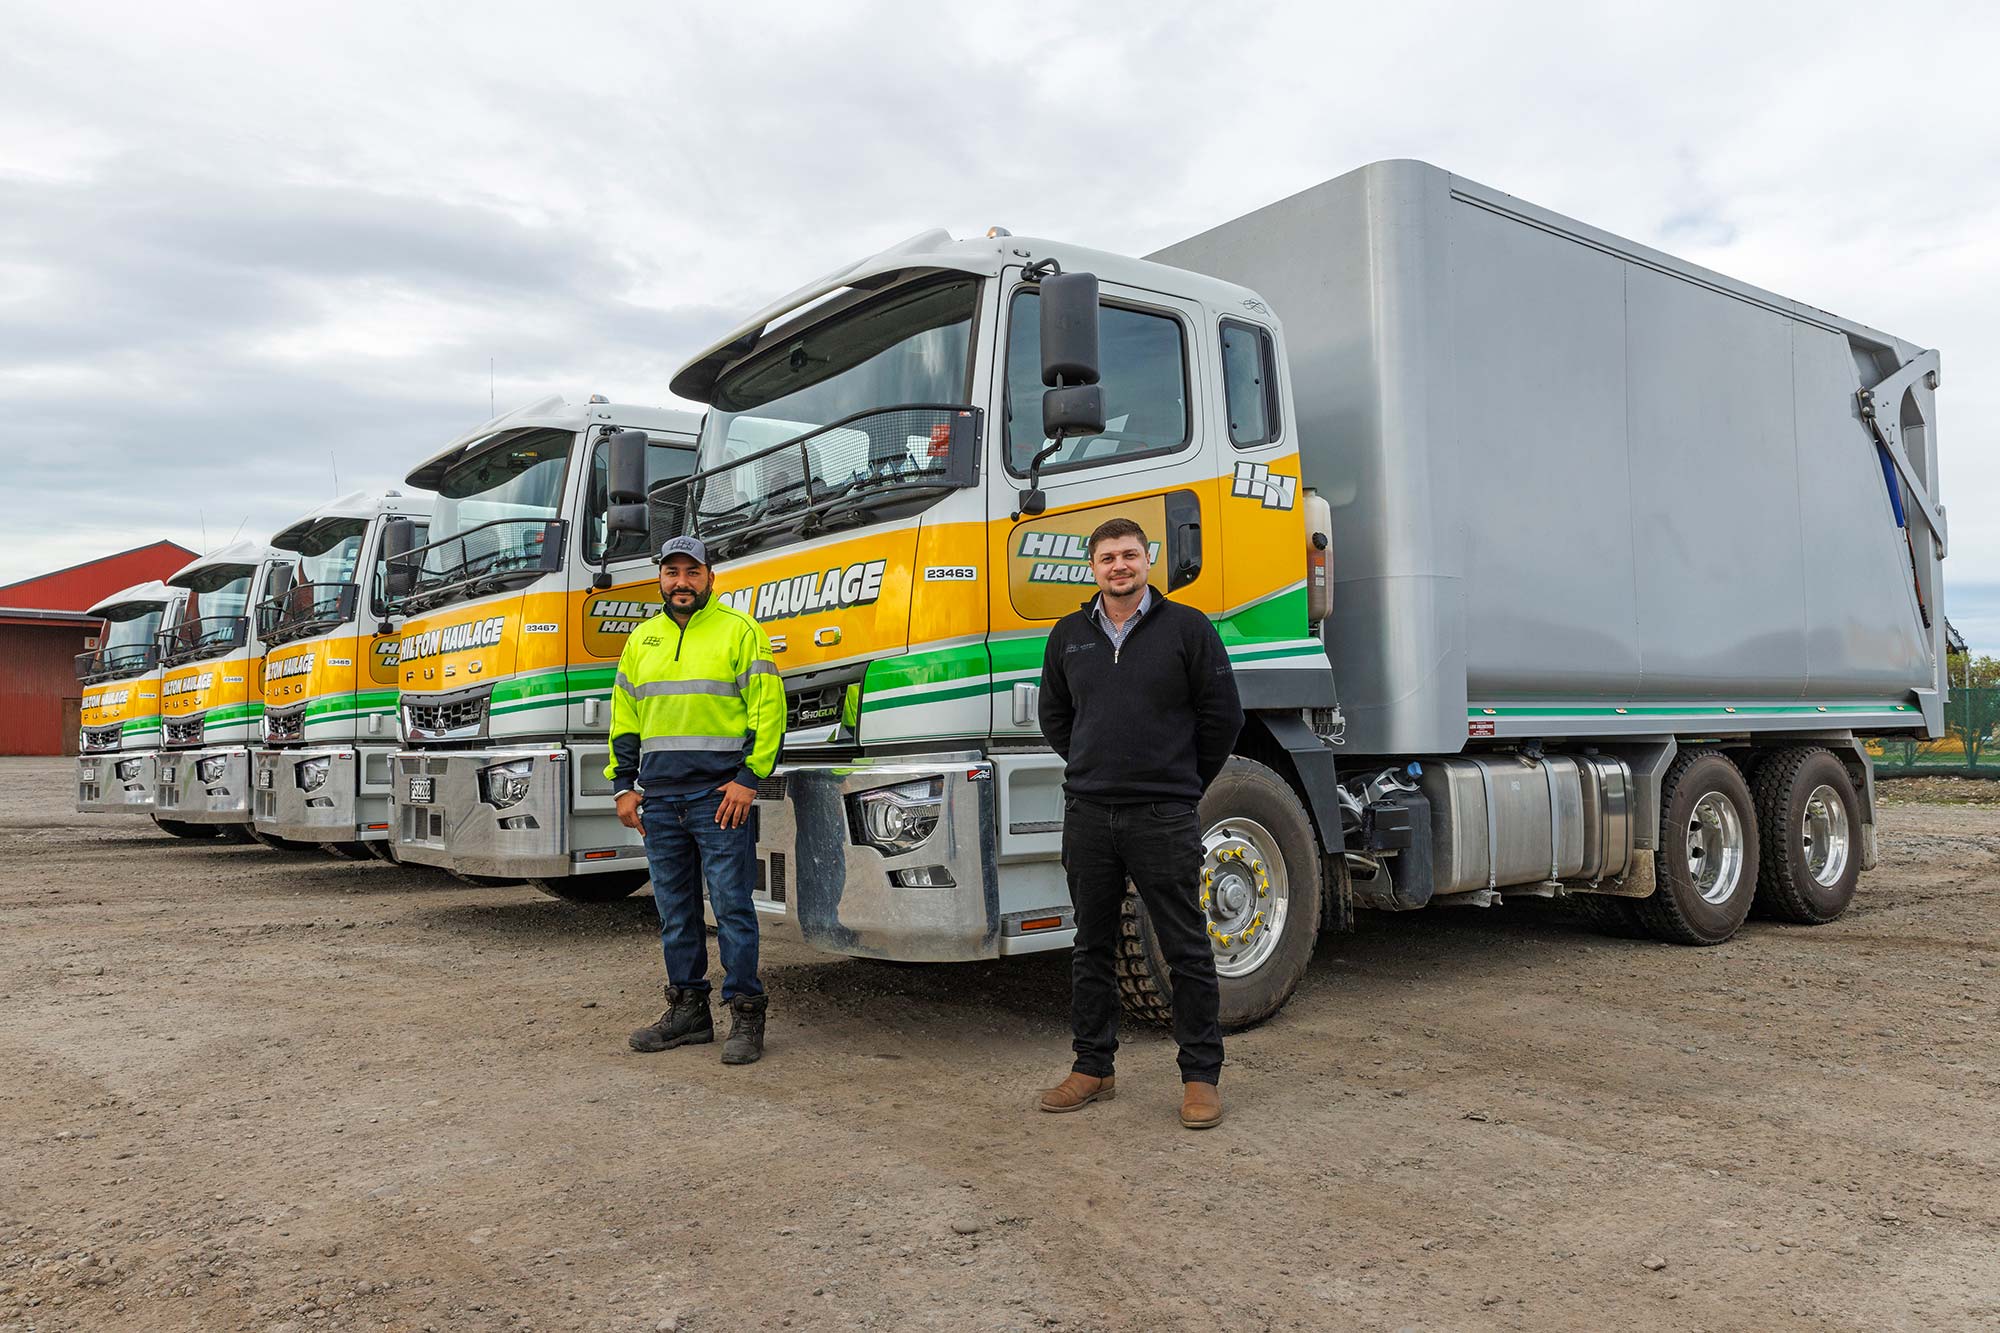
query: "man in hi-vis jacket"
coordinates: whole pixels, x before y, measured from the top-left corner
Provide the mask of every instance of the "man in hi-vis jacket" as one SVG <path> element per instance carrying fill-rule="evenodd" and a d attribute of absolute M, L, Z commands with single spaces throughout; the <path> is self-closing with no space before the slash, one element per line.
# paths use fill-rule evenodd
<path fill-rule="evenodd" d="M 610 777 L 621 822 L 643 833 L 661 930 L 669 1006 L 656 1023 L 632 1032 L 628 1044 L 636 1051 L 653 1052 L 714 1039 L 701 887 L 706 878 L 724 972 L 723 999 L 734 1019 L 721 1056 L 724 1064 L 751 1064 L 762 1055 L 767 999 L 757 974 L 758 924 L 753 898 L 756 876 L 755 788 L 772 771 L 783 739 L 787 703 L 768 637 L 755 619 L 712 597 L 713 576 L 705 544 L 693 537 L 677 537 L 664 544 L 659 569 L 664 611 L 634 628 L 621 655 L 612 693 Z"/>

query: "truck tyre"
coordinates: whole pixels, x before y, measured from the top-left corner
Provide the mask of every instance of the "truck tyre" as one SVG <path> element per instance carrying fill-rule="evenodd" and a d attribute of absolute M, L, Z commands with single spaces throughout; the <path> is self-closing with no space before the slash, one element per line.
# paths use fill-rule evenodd
<path fill-rule="evenodd" d="M 1861 867 L 1859 840 L 1862 823 L 1859 796 L 1843 762 L 1822 747 L 1797 747 L 1775 753 L 1762 765 L 1754 787 L 1761 855 L 1755 902 L 1762 914 L 1801 924 L 1824 924 L 1842 916 L 1854 895 Z"/>
<path fill-rule="evenodd" d="M 319 849 L 336 858 L 351 861 L 364 861 L 370 859 L 365 845 L 357 841 L 338 841 L 318 844 Z"/>
<path fill-rule="evenodd" d="M 196 840 L 211 839 L 215 836 L 215 830 L 213 826 L 159 818 L 154 816 L 153 821 L 161 830 L 176 838 Z"/>
<path fill-rule="evenodd" d="M 393 839 L 382 839 L 363 843 L 367 853 L 376 859 L 390 865 L 401 865 L 400 858 Z"/>
<path fill-rule="evenodd" d="M 1744 920 L 1755 895 L 1759 861 L 1758 831 L 1754 803 L 1738 769 L 1725 755 L 1712 749 L 1684 751 L 1672 764 L 1662 784 L 1657 886 L 1654 895 L 1636 902 L 1638 921 L 1658 940 L 1701 947 L 1723 943 L 1734 935 Z"/>
<path fill-rule="evenodd" d="M 590 904 L 618 901 L 650 886 L 649 872 L 641 870 L 549 878 L 530 878 L 527 883 L 545 894 L 571 903 Z"/>
<path fill-rule="evenodd" d="M 254 841 L 274 851 L 293 853 L 318 852 L 319 844 L 298 840 L 289 839 L 266 833 L 251 826 L 248 830 L 249 837 Z"/>
<path fill-rule="evenodd" d="M 239 845 L 250 843 L 251 839 L 249 826 L 244 824 L 224 824 L 215 827 L 217 839 L 226 844 Z"/>
<path fill-rule="evenodd" d="M 1306 972 L 1318 936 L 1321 907 L 1321 860 L 1310 816 L 1290 785 L 1266 765 L 1233 756 L 1200 801 L 1197 814 L 1203 829 L 1204 863 L 1196 892 L 1202 895 L 1217 963 L 1221 1025 L 1230 1031 L 1256 1024 L 1280 1009 Z M 1116 971 L 1124 1007 L 1137 1017 L 1161 1024 L 1171 1023 L 1171 976 L 1138 893 L 1128 885 L 1120 922 Z"/>

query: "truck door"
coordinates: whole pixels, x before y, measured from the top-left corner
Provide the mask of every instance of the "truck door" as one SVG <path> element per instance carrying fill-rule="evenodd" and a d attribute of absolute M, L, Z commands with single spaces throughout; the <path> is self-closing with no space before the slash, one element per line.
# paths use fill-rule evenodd
<path fill-rule="evenodd" d="M 1198 304 L 1109 282 L 1101 283 L 1100 327 L 1106 430 L 1100 435 L 1066 440 L 1041 468 L 1046 511 L 1015 520 L 1031 459 L 1043 448 L 1039 290 L 1015 269 L 1003 302 L 1002 396 L 995 428 L 993 483 L 989 487 L 989 558 L 994 689 L 992 730 L 995 737 L 1038 735 L 1033 689 L 1011 687 L 1038 682 L 1045 638 L 1055 622 L 1095 593 L 1085 550 L 1090 531 L 1114 516 L 1138 521 L 1153 547 L 1153 590 L 1216 615 L 1223 607 L 1220 552 L 1212 523 L 1219 500 L 1219 449 L 1203 394 L 1211 378 L 1203 369 L 1215 352 Z"/>
<path fill-rule="evenodd" d="M 660 610 L 657 568 L 647 538 L 627 533 L 607 534 L 609 431 L 598 431 L 590 444 L 582 499 L 577 558 L 568 562 L 572 621 L 568 628 L 568 731 L 580 741 L 579 762 L 585 775 L 584 794 L 609 795 L 609 782 L 601 776 L 608 741 L 610 689 L 617 662 L 631 629 Z M 655 437 L 648 442 L 646 482 L 649 492 L 659 484 L 691 475 L 694 465 L 693 441 L 687 439 Z M 593 586 L 600 570 L 609 577 L 610 587 L 599 589 Z"/>

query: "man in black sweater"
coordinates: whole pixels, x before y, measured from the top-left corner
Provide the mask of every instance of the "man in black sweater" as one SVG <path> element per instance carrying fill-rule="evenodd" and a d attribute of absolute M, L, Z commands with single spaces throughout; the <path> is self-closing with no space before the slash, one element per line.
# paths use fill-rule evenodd
<path fill-rule="evenodd" d="M 1173 1023 L 1184 1087 L 1181 1122 L 1191 1129 L 1209 1128 L 1223 1119 L 1217 1083 L 1223 1058 L 1214 957 L 1198 893 L 1203 851 L 1196 806 L 1204 790 L 1223 768 L 1244 720 L 1226 650 L 1208 617 L 1149 589 L 1149 542 L 1137 522 L 1116 517 L 1092 532 L 1087 549 L 1099 594 L 1056 625 L 1045 648 L 1039 711 L 1043 734 L 1065 761 L 1063 859 L 1075 912 L 1072 978 L 1073 1073 L 1040 1098 L 1044 1112 L 1069 1112 L 1114 1095 L 1113 1067 L 1120 1005 L 1114 965 L 1126 882 L 1136 885 L 1171 974 Z"/>

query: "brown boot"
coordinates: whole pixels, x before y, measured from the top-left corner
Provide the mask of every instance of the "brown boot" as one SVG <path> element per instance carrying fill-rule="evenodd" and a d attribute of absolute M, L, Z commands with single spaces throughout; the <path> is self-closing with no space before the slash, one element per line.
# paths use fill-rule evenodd
<path fill-rule="evenodd" d="M 1180 1113 L 1181 1124 L 1190 1129 L 1206 1129 L 1218 1125 L 1225 1118 L 1217 1085 L 1201 1082 L 1186 1082 L 1184 1086 L 1184 1097 Z"/>
<path fill-rule="evenodd" d="M 1051 1113 L 1067 1113 L 1080 1110 L 1094 1101 L 1109 1101 L 1115 1097 L 1115 1075 L 1098 1078 L 1072 1071 L 1059 1085 L 1044 1092 L 1039 1101 L 1040 1110 Z"/>

